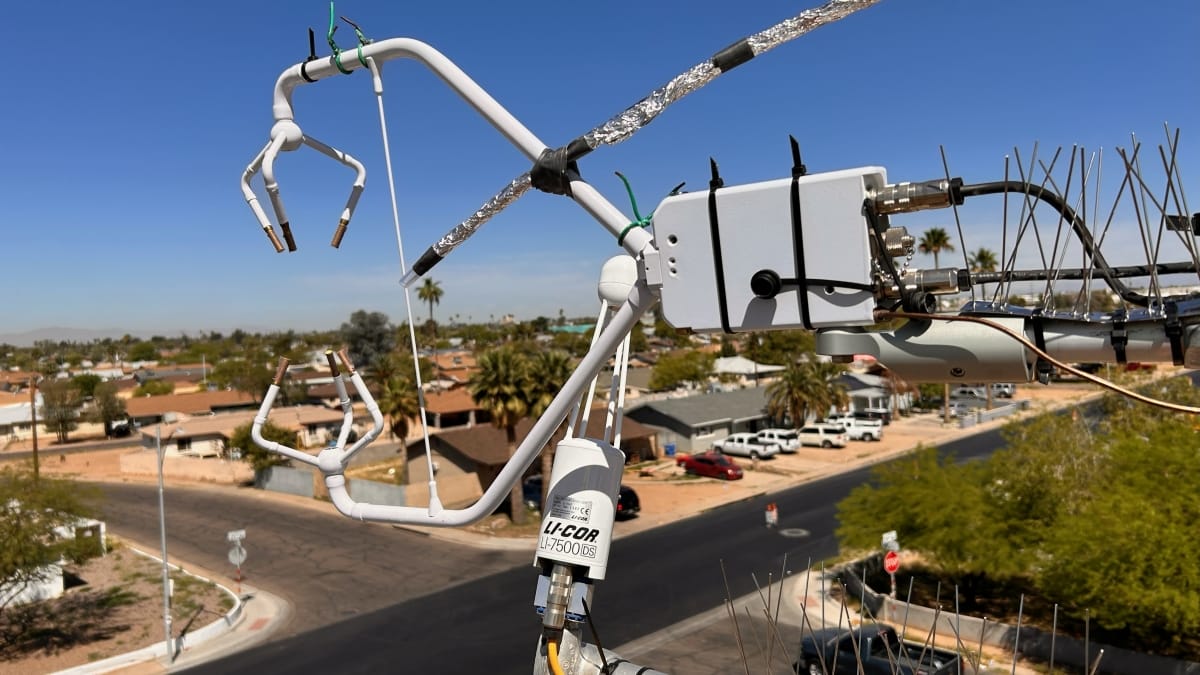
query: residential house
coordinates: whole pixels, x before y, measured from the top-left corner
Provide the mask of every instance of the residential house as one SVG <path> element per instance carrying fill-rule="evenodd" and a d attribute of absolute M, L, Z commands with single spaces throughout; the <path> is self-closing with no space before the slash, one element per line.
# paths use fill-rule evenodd
<path fill-rule="evenodd" d="M 447 390 L 426 392 L 425 397 L 426 413 L 429 427 L 441 430 L 463 427 L 472 428 L 481 422 L 487 423 L 490 419 L 484 411 L 478 407 L 467 388 L 462 386 Z"/>
<path fill-rule="evenodd" d="M 505 430 L 489 424 L 479 424 L 471 427 L 448 430 L 429 437 L 431 456 L 437 477 L 457 477 L 474 474 L 478 477 L 479 486 L 483 491 L 488 488 L 509 459 Z M 626 453 L 627 460 L 638 461 L 657 457 L 660 453 L 655 431 L 627 418 L 622 423 L 620 448 Z M 417 440 L 407 445 L 407 463 L 409 484 L 420 484 L 429 481 L 423 440 Z M 588 418 L 587 437 L 598 438 L 603 436 L 606 419 L 602 408 L 596 408 Z M 525 418 L 516 427 L 518 442 L 527 436 L 533 425 L 533 419 Z M 547 443 L 551 448 L 564 437 L 564 430 L 561 426 Z M 539 471 L 536 461 L 534 471 Z"/>
<path fill-rule="evenodd" d="M 29 390 L 28 389 L 12 392 L 0 392 L 0 441 L 8 441 L 23 440 L 32 437 L 32 413 Z M 39 391 L 36 395 L 36 405 L 40 407 L 43 403 L 41 394 Z M 38 433 L 46 433 L 44 427 Z"/>
<path fill-rule="evenodd" d="M 754 387 L 731 391 L 699 394 L 681 398 L 648 401 L 627 410 L 625 416 L 658 431 L 660 440 L 667 452 L 700 452 L 708 450 L 714 442 L 734 433 L 753 431 L 771 426 L 766 409 L 768 397 L 766 387 Z"/>
<path fill-rule="evenodd" d="M 247 393 L 232 390 L 209 391 L 184 393 L 156 396 L 132 397 L 126 401 L 126 411 L 128 416 L 135 424 L 143 426 L 161 423 L 169 413 L 195 416 L 240 409 L 256 409 L 259 403 Z"/>
<path fill-rule="evenodd" d="M 258 411 L 236 411 L 219 414 L 174 417 L 170 422 L 141 427 L 141 445 L 146 448 L 154 448 L 161 444 L 165 454 L 199 457 L 212 457 L 225 456 L 230 449 L 229 442 L 238 427 L 253 423 Z M 268 420 L 271 424 L 294 432 L 297 436 L 292 446 L 298 449 L 321 449 L 336 439 L 345 418 L 342 411 L 319 406 L 302 405 L 271 409 Z M 355 424 L 355 432 L 360 435 L 366 431 L 363 424 Z"/>
<path fill-rule="evenodd" d="M 719 377 L 726 376 L 736 379 L 740 383 L 751 386 L 756 386 L 765 378 L 769 378 L 786 369 L 784 366 L 760 364 L 742 355 L 727 357 L 717 357 L 714 362 L 714 374 Z"/>

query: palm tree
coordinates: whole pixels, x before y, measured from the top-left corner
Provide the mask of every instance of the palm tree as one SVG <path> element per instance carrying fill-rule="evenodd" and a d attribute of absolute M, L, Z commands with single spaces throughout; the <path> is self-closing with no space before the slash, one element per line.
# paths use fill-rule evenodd
<path fill-rule="evenodd" d="M 411 421 L 420 417 L 420 404 L 416 386 L 411 375 L 397 375 L 383 383 L 378 399 L 379 411 L 389 419 L 389 431 L 393 439 L 399 437 L 402 449 L 407 447 L 405 441 L 410 430 Z M 403 462 L 396 482 L 403 484 L 407 482 L 407 452 L 402 452 Z"/>
<path fill-rule="evenodd" d="M 440 304 L 440 300 L 444 293 L 439 283 L 430 278 L 426 278 L 418 290 L 418 299 L 429 304 L 429 320 L 430 326 L 434 325 L 433 311 L 434 305 Z"/>
<path fill-rule="evenodd" d="M 534 417 L 541 417 L 573 372 L 572 362 L 568 353 L 560 350 L 551 350 L 537 353 L 530 364 L 531 388 L 530 414 Z M 547 504 L 554 456 L 554 448 L 548 444 L 543 449 L 541 454 L 542 484 L 542 505 Z"/>
<path fill-rule="evenodd" d="M 981 248 L 971 255 L 969 261 L 972 272 L 994 272 L 998 265 L 998 261 L 994 252 L 985 248 Z M 986 298 L 986 286 L 981 284 L 982 293 Z"/>
<path fill-rule="evenodd" d="M 848 395 L 844 386 L 836 380 L 843 371 L 843 366 L 810 358 L 803 361 L 795 361 L 789 364 L 778 379 L 768 387 L 768 414 L 776 418 L 789 417 L 792 425 L 797 428 L 803 425 L 810 413 L 823 418 L 833 408 L 841 408 L 848 404 Z"/>
<path fill-rule="evenodd" d="M 995 253 L 985 248 L 981 248 L 969 256 L 969 261 L 972 273 L 981 272 L 991 272 L 995 271 L 998 263 Z M 986 385 L 986 407 L 989 411 L 993 406 L 993 392 L 990 383 Z M 981 292 L 986 299 L 986 286 L 981 283 Z"/>
<path fill-rule="evenodd" d="M 481 355 L 477 363 L 479 370 L 472 378 L 467 387 L 476 404 L 490 414 L 494 426 L 504 429 L 509 459 L 514 455 L 517 445 L 516 424 L 529 413 L 533 387 L 528 361 L 512 348 L 501 347 Z M 514 525 L 525 524 L 525 510 L 523 502 L 522 485 L 518 482 L 512 488 L 510 495 L 511 517 Z"/>
<path fill-rule="evenodd" d="M 945 229 L 941 228 L 929 228 L 922 236 L 917 247 L 921 253 L 932 254 L 934 258 L 935 268 L 939 266 L 939 252 L 944 251 L 953 252 L 955 249 L 950 238 Z"/>

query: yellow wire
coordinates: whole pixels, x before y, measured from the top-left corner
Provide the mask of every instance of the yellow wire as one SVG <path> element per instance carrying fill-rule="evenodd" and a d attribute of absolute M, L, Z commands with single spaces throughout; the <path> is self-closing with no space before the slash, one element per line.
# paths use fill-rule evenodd
<path fill-rule="evenodd" d="M 1018 334 L 1001 324 L 980 317 L 957 315 L 938 315 L 909 312 L 880 312 L 881 318 L 902 318 L 920 320 L 949 321 L 962 321 L 980 324 L 992 328 L 1005 334 L 1017 341 L 1034 353 L 1050 362 L 1061 369 L 1116 393 L 1150 405 L 1177 412 L 1192 414 L 1200 414 L 1200 408 L 1154 399 L 1122 387 L 1116 384 L 1070 366 L 1052 357 L 1023 336 Z"/>
<path fill-rule="evenodd" d="M 547 651 L 549 667 L 553 675 L 564 675 L 562 668 L 559 662 L 557 641 L 553 639 L 547 640 Z"/>

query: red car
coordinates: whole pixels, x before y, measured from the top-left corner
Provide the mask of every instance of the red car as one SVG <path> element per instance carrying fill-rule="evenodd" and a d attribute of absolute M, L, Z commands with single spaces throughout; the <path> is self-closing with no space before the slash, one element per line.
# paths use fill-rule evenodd
<path fill-rule="evenodd" d="M 743 470 L 732 460 L 720 453 L 706 453 L 697 455 L 683 456 L 678 459 L 677 464 L 685 469 L 686 473 L 696 475 L 729 480 L 743 479 Z"/>

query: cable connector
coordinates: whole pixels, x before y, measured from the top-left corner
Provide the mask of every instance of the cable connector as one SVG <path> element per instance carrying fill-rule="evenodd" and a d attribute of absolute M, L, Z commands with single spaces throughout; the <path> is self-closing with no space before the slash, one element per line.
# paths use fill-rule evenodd
<path fill-rule="evenodd" d="M 961 178 L 931 180 L 917 183 L 909 182 L 887 185 L 877 191 L 873 198 L 876 212 L 881 215 L 904 213 L 962 205 L 964 200 L 961 189 L 963 182 Z"/>

